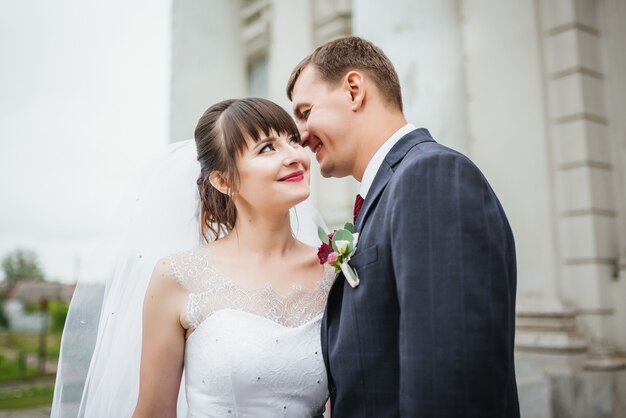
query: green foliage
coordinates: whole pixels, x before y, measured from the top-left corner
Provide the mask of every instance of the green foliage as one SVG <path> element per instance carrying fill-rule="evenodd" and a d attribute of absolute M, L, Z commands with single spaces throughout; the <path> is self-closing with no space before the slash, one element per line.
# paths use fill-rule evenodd
<path fill-rule="evenodd" d="M 328 235 L 321 227 L 318 227 L 317 231 L 318 233 L 318 237 L 320 238 L 321 242 L 326 244 L 329 245 L 330 245 L 330 243 Z"/>
<path fill-rule="evenodd" d="M 4 299 L 5 298 L 0 295 L 0 329 L 4 329 L 8 328 L 9 324 L 8 319 L 5 313 L 4 306 Z"/>
<path fill-rule="evenodd" d="M 6 411 L 31 408 L 51 404 L 54 390 L 54 374 L 41 374 L 36 366 L 37 362 L 37 357 L 35 353 L 38 349 L 38 334 L 32 333 L 9 331 L 1 331 L 0 338 L 0 411 Z M 48 356 L 49 361 L 58 355 L 61 334 L 48 334 Z"/>
<path fill-rule="evenodd" d="M 25 353 L 21 353 L 16 359 L 10 359 L 0 354 L 0 382 L 30 377 L 38 375 L 37 369 L 30 367 L 26 367 Z"/>
<path fill-rule="evenodd" d="M 0 410 L 13 410 L 27 408 L 31 408 L 39 406 L 51 405 L 54 391 L 54 387 L 51 383 L 47 385 L 18 388 L 0 392 Z"/>
<path fill-rule="evenodd" d="M 65 302 L 59 301 L 52 301 L 49 306 L 50 324 L 50 328 L 52 332 L 58 333 L 62 332 L 68 312 L 69 308 L 69 304 Z"/>
<path fill-rule="evenodd" d="M 13 284 L 24 279 L 29 279 L 44 280 L 44 274 L 41 268 L 37 257 L 34 252 L 25 250 L 18 249 L 5 256 L 2 260 L 2 268 L 4 272 L 6 283 Z"/>
<path fill-rule="evenodd" d="M 353 235 L 349 230 L 341 229 L 336 231 L 333 237 L 332 242 L 332 246 L 335 251 L 339 253 L 343 253 L 350 254 L 353 250 L 354 246 L 353 241 Z M 340 250 L 337 245 L 337 241 L 347 241 L 348 243 L 347 249 L 344 251 Z"/>
<path fill-rule="evenodd" d="M 5 348 L 35 355 L 39 353 L 39 333 L 10 330 L 9 331 L 0 333 L 0 349 Z M 46 358 L 53 359 L 58 358 L 60 349 L 61 333 L 47 333 L 46 352 Z"/>
<path fill-rule="evenodd" d="M 32 303 L 27 303 L 24 307 L 24 312 L 29 314 L 38 313 L 42 311 L 41 307 L 41 303 L 37 302 L 30 302 Z"/>

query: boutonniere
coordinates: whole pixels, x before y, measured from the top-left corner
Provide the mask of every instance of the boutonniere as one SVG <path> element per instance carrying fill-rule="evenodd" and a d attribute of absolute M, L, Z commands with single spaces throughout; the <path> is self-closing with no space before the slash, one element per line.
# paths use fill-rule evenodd
<path fill-rule="evenodd" d="M 348 264 L 349 261 L 356 251 L 358 238 L 359 234 L 354 232 L 354 226 L 350 223 L 346 223 L 343 229 L 336 230 L 327 235 L 322 228 L 318 227 L 318 235 L 322 242 L 318 250 L 318 256 L 321 265 L 326 263 L 334 268 L 336 272 L 342 271 L 350 286 L 355 289 L 359 284 L 359 280 L 357 272 Z"/>

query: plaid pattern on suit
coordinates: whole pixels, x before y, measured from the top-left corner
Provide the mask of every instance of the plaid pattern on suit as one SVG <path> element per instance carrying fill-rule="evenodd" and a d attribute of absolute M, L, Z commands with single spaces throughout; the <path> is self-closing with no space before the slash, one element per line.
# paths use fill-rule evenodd
<path fill-rule="evenodd" d="M 426 129 L 418 129 L 404 136 L 391 150 L 380 167 L 357 220 L 356 229 L 360 234 L 357 251 L 350 263 L 358 272 L 361 284 L 353 290 L 340 274 L 331 289 L 322 327 L 322 346 L 327 367 L 333 418 L 437 417 L 462 418 L 519 418 L 519 412 L 513 356 L 515 319 L 516 266 L 513 236 L 504 212 L 495 194 L 478 168 L 466 157 L 435 142 Z"/>

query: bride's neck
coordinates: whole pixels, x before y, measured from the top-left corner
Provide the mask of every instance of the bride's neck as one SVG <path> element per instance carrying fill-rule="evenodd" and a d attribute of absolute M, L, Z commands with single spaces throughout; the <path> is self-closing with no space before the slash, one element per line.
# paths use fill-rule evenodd
<path fill-rule="evenodd" d="M 229 240 L 239 253 L 264 257 L 270 257 L 283 256 L 293 247 L 296 242 L 291 230 L 289 212 L 282 214 L 263 215 L 258 213 L 252 214 L 241 213 L 238 216 L 235 226 L 225 239 Z"/>

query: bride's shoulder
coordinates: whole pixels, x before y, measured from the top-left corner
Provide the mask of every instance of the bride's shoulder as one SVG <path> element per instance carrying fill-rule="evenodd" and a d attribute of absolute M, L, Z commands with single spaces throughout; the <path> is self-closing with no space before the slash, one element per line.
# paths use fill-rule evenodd
<path fill-rule="evenodd" d="M 168 299 L 168 295 L 176 294 L 184 290 L 181 286 L 175 275 L 170 262 L 166 257 L 156 261 L 149 283 L 146 295 L 162 302 L 163 298 Z"/>
<path fill-rule="evenodd" d="M 317 265 L 319 266 L 319 260 L 317 254 L 318 249 L 305 243 L 298 241 L 298 260 L 307 265 L 311 267 Z"/>
<path fill-rule="evenodd" d="M 321 264 L 318 255 L 318 248 L 307 245 L 309 244 L 300 243 L 300 259 L 302 263 L 307 269 L 314 270 L 317 277 L 321 276 L 324 282 L 325 282 L 335 277 L 335 273 L 333 268 L 327 264 Z"/>
<path fill-rule="evenodd" d="M 174 281 L 182 285 L 186 288 L 192 287 L 198 278 L 208 265 L 208 256 L 207 251 L 201 247 L 195 249 L 183 251 L 166 256 L 157 261 L 154 272 L 155 275 L 159 275 L 165 279 Z"/>

